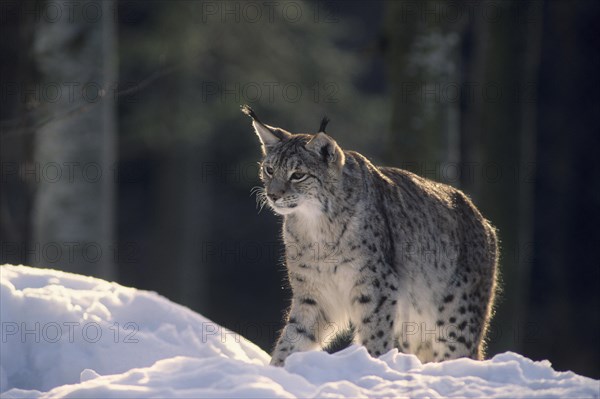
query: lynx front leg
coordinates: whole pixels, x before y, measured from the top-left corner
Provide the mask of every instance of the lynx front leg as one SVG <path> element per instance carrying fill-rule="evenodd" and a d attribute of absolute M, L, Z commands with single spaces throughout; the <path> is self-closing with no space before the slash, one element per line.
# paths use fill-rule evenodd
<path fill-rule="evenodd" d="M 356 324 L 356 332 L 357 342 L 366 347 L 371 356 L 379 356 L 394 348 L 394 327 L 395 309 L 397 301 L 392 293 L 382 288 L 377 278 L 367 283 L 359 283 L 355 286 L 353 298 L 354 316 L 353 324 Z"/>
<path fill-rule="evenodd" d="M 285 360 L 291 353 L 310 350 L 320 348 L 323 340 L 323 332 L 326 327 L 326 318 L 323 310 L 315 299 L 311 297 L 306 296 L 298 298 L 294 297 L 289 314 L 289 318 L 283 330 L 272 355 L 271 365 L 282 366 Z"/>

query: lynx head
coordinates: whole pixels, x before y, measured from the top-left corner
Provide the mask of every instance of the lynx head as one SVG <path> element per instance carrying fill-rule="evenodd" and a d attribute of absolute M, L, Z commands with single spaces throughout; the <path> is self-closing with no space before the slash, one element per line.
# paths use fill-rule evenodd
<path fill-rule="evenodd" d="M 262 146 L 263 158 L 261 162 L 260 177 L 264 184 L 267 203 L 277 213 L 283 215 L 300 212 L 312 215 L 320 212 L 327 207 L 327 192 L 333 190 L 335 185 L 340 179 L 345 160 L 344 153 L 335 140 L 325 133 L 325 129 L 328 122 L 328 118 L 323 118 L 318 134 L 294 134 L 279 128 L 273 127 L 262 123 L 251 108 L 245 104 L 241 111 L 251 117 L 253 126 Z"/>

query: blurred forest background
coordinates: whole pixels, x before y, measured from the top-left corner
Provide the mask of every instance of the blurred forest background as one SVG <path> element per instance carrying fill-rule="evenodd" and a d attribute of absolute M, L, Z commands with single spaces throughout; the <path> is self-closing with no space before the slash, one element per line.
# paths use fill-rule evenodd
<path fill-rule="evenodd" d="M 290 296 L 284 272 L 278 219 L 267 210 L 258 214 L 249 190 L 258 184 L 259 145 L 247 118 L 239 112 L 239 104 L 250 103 L 265 122 L 296 132 L 315 132 L 323 113 L 331 117 L 329 131 L 345 149 L 357 150 L 379 164 L 401 167 L 463 189 L 500 231 L 502 287 L 491 331 L 488 356 L 511 349 L 534 359 L 549 359 L 556 368 L 600 378 L 599 236 L 600 172 L 596 158 L 598 151 L 600 2 L 591 0 L 481 1 L 282 1 L 272 2 L 218 1 L 0 1 L 1 153 L 0 261 L 54 268 L 111 279 L 127 285 L 156 291 L 199 312 L 270 350 Z"/>

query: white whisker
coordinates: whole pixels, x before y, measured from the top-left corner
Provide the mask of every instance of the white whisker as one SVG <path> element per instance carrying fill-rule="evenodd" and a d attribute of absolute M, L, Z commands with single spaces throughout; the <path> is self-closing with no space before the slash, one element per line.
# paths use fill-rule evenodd
<path fill-rule="evenodd" d="M 260 213 L 268 201 L 266 195 L 266 191 L 264 187 L 258 186 L 256 186 L 251 189 L 251 191 L 250 195 L 255 195 L 256 197 L 256 206 L 258 210 L 258 213 Z"/>

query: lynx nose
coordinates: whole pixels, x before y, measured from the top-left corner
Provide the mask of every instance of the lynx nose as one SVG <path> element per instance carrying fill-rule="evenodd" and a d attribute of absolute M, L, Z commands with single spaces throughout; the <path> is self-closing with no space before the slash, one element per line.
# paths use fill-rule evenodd
<path fill-rule="evenodd" d="M 273 193 L 268 193 L 267 196 L 274 202 L 278 200 L 283 195 L 279 194 Z"/>
<path fill-rule="evenodd" d="M 267 190 L 267 194 L 268 198 L 274 202 L 279 199 L 283 196 L 286 190 L 286 188 L 285 183 L 281 182 L 277 180 L 275 180 L 268 186 Z"/>

